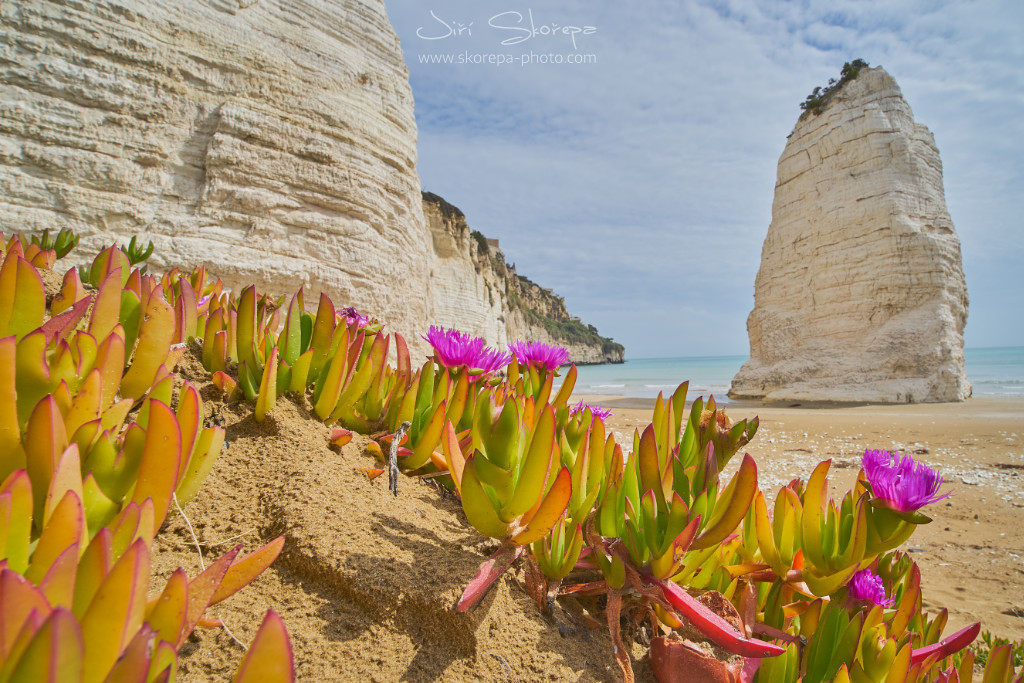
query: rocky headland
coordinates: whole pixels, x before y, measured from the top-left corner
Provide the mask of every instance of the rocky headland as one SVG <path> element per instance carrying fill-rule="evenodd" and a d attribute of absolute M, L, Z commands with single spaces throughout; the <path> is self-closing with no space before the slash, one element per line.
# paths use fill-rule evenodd
<path fill-rule="evenodd" d="M 624 362 L 624 346 L 599 335 L 597 330 L 569 313 L 562 297 L 518 274 L 514 264 L 508 263 L 496 240 L 489 239 L 480 232 L 470 228 L 462 211 L 435 194 L 423 193 L 423 212 L 432 238 L 434 259 L 431 264 L 430 280 L 434 303 L 434 319 L 441 325 L 459 328 L 497 344 L 520 340 L 531 340 L 565 347 L 576 364 L 619 363 Z"/>
<path fill-rule="evenodd" d="M 729 397 L 777 400 L 899 403 L 962 401 L 972 393 L 964 371 L 963 332 L 969 307 L 959 241 L 945 203 L 940 156 L 931 132 L 916 121 L 895 80 L 880 66 L 846 78 L 800 117 L 779 160 L 772 215 L 755 284 L 755 305 L 747 321 L 751 358 L 733 379 Z"/>

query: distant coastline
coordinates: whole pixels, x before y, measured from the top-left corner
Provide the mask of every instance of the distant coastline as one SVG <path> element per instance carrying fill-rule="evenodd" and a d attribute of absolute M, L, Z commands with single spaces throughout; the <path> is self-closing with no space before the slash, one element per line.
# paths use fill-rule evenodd
<path fill-rule="evenodd" d="M 662 358 L 628 358 L 621 364 L 579 366 L 575 393 L 581 395 L 654 399 L 660 392 L 671 393 L 680 382 L 690 380 L 689 398 L 713 395 L 721 403 L 730 402 L 726 395 L 732 378 L 749 356 L 745 355 Z M 967 376 L 973 387 L 973 398 L 1024 398 L 1024 346 L 1012 347 L 981 347 L 964 349 Z"/>

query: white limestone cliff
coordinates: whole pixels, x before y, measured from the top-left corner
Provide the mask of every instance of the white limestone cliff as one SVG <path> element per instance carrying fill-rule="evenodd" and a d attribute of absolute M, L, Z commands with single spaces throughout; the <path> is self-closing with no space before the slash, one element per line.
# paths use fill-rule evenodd
<path fill-rule="evenodd" d="M 865 69 L 831 94 L 822 112 L 801 115 L 780 157 L 772 216 L 755 285 L 755 304 L 747 323 L 752 357 L 733 378 L 730 397 L 776 400 L 875 402 L 943 402 L 964 400 L 972 392 L 964 371 L 963 334 L 968 306 L 959 242 L 945 204 L 941 161 L 931 132 L 917 123 L 895 80 L 881 68 Z"/>
<path fill-rule="evenodd" d="M 0 231 L 33 233 L 69 227 L 83 239 L 67 261 L 80 263 L 111 243 L 125 245 L 133 235 L 156 246 L 149 267 L 190 269 L 204 263 L 232 288 L 252 283 L 270 294 L 288 294 L 305 285 L 309 302 L 322 290 L 340 306 L 355 305 L 404 335 L 417 358 L 429 350 L 419 335 L 435 322 L 483 335 L 491 345 L 523 337 L 557 343 L 543 325 L 530 325 L 521 307 L 509 306 L 508 293 L 523 294 L 516 282 L 511 290 L 465 242 L 471 238 L 426 224 L 417 169 L 417 133 L 410 85 L 399 42 L 380 0 L 25 0 L 0 5 Z M 569 349 L 583 362 L 603 360 L 600 342 Z M 561 306 L 554 323 L 569 317 L 562 301 Z"/>
<path fill-rule="evenodd" d="M 73 228 L 83 239 L 76 253 L 84 259 L 112 242 L 123 244 L 133 235 L 155 242 L 154 267 L 191 267 L 204 263 L 233 287 L 255 281 L 266 291 L 325 290 L 339 303 L 369 311 L 410 337 L 431 314 L 424 255 L 431 248 L 421 209 L 412 95 L 399 43 L 380 0 L 174 0 L 27 0 L 0 5 L 0 223 L 7 232 Z"/>

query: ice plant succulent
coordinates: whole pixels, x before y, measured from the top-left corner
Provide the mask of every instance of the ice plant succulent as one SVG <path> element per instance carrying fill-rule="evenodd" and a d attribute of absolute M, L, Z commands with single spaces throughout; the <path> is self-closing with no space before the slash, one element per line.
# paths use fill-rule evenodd
<path fill-rule="evenodd" d="M 874 496 L 887 507 L 896 512 L 905 513 L 912 513 L 927 505 L 949 497 L 949 493 L 939 496 L 937 492 L 943 481 L 942 475 L 922 463 L 916 463 L 909 454 L 901 455 L 883 450 L 865 450 L 862 463 L 867 482 L 870 486 Z"/>
<path fill-rule="evenodd" d="M 199 388 L 185 382 L 176 393 L 174 372 L 188 339 L 203 340 L 203 366 L 215 374 L 212 381 L 254 401 L 257 419 L 268 414 L 284 390 L 306 395 L 311 386 L 315 415 L 342 426 L 330 434 L 337 446 L 352 438 L 352 431 L 375 436 L 378 445 L 397 438 L 398 464 L 408 473 L 452 483 L 469 522 L 480 532 L 501 541 L 459 600 L 458 609 L 470 609 L 513 563 L 524 560 L 528 590 L 553 620 L 557 596 L 606 594 L 605 614 L 624 680 L 633 680 L 620 629 L 635 627 L 644 611 L 659 631 L 687 628 L 670 636 L 712 641 L 735 654 L 716 670 L 757 683 L 953 681 L 972 669 L 969 654 L 954 668 L 950 657 L 977 636 L 977 623 L 943 639 L 945 611 L 929 617 L 922 608 L 920 573 L 909 556 L 893 551 L 926 519 L 919 508 L 946 497 L 938 493 L 943 477 L 908 456 L 868 450 L 857 482 L 840 501 L 828 498 L 828 461 L 778 491 L 773 511 L 758 488 L 754 460 L 746 455 L 731 482 L 720 475 L 730 458 L 756 434 L 757 418 L 737 423 L 698 397 L 684 423 L 686 384 L 667 400 L 659 397 L 649 426 L 637 430 L 627 457 L 603 423 L 610 412 L 582 402 L 570 405 L 576 367 L 568 368 L 560 389 L 553 389 L 564 349 L 521 341 L 508 346 L 514 358 L 503 377 L 487 377 L 512 359 L 481 339 L 435 326 L 426 337 L 435 355 L 414 373 L 404 340 L 394 334 L 398 368 L 388 367 L 388 336 L 355 309 L 338 310 L 323 296 L 316 317 L 305 311 L 300 290 L 287 307 L 248 287 L 236 297 L 207 282 L 205 272 L 143 276 L 117 247 L 106 250 L 81 274 L 71 271 L 49 304 L 37 268 L 52 268 L 52 258 L 0 239 L 0 628 L 19 637 L 10 643 L 0 642 L 0 680 L 47 680 L 47 666 L 83 660 L 87 676 L 140 680 L 144 671 L 173 677 L 177 648 L 196 626 L 216 625 L 200 612 L 245 584 L 274 559 L 283 538 L 242 559 L 233 552 L 190 581 L 183 570 L 174 573 L 160 597 L 145 603 L 150 545 L 171 500 L 183 504 L 197 491 L 222 446 L 224 429 L 204 426 Z M 272 658 L 283 678 L 291 681 L 291 654 L 282 621 L 270 614 L 235 681 L 260 679 Z M 1003 650 L 1001 672 L 986 672 L 985 683 L 1015 676 Z M 117 597 L 118 613 L 91 604 L 98 595 Z M 112 622 L 124 636 L 99 643 Z M 399 424 L 410 421 L 407 442 L 393 435 Z M 238 382 L 226 374 L 238 362 Z"/>
<path fill-rule="evenodd" d="M 887 598 L 882 578 L 869 569 L 864 569 L 853 574 L 848 585 L 849 589 L 849 596 L 854 599 L 867 601 L 875 605 L 879 605 L 883 607 L 892 607 L 895 598 Z"/>
<path fill-rule="evenodd" d="M 198 389 L 184 380 L 173 402 L 174 369 L 187 347 L 179 342 L 200 334 L 194 294 L 205 289 L 173 271 L 162 278 L 140 275 L 116 248 L 104 250 L 88 272 L 97 285 L 95 294 L 84 292 L 80 275 L 72 269 L 65 278 L 58 309 L 51 305 L 48 321 L 35 260 L 19 241 L 7 245 L 0 270 L 0 632 L 0 680 L 175 680 L 177 651 L 197 626 L 219 626 L 217 619 L 203 617 L 203 611 L 247 585 L 277 557 L 285 540 L 282 536 L 243 558 L 236 547 L 190 580 L 182 568 L 172 574 L 161 593 L 150 600 L 151 547 L 172 502 L 184 505 L 195 493 L 222 447 L 225 431 L 219 426 L 203 427 L 204 410 Z M 286 629 L 278 618 L 269 616 L 246 661 L 257 661 L 261 680 L 293 681 L 294 673 Z M 254 681 L 257 676 L 238 674 L 236 682 Z"/>
<path fill-rule="evenodd" d="M 480 533 L 503 541 L 498 549 L 468 584 L 456 607 L 459 612 L 472 608 L 500 576 L 527 551 L 528 546 L 544 538 L 562 518 L 572 498 L 572 472 L 560 462 L 554 413 L 550 405 L 544 406 L 535 425 L 531 426 L 529 414 L 534 407 L 519 399 L 507 401 L 495 417 L 489 401 L 483 400 L 475 418 L 472 442 L 465 456 L 449 423 L 445 430 L 442 446 L 467 519 Z"/>
<path fill-rule="evenodd" d="M 431 326 L 424 338 L 434 348 L 436 360 L 449 369 L 455 369 L 464 366 L 472 370 L 477 370 L 484 374 L 493 372 L 503 368 L 510 362 L 511 358 L 509 354 L 494 349 L 486 348 L 484 339 L 453 329 L 449 329 L 438 326 Z"/>
<path fill-rule="evenodd" d="M 564 348 L 537 342 L 516 341 L 508 344 L 509 351 L 513 354 L 520 365 L 536 364 L 543 367 L 548 371 L 554 371 L 569 362 L 569 352 Z"/>

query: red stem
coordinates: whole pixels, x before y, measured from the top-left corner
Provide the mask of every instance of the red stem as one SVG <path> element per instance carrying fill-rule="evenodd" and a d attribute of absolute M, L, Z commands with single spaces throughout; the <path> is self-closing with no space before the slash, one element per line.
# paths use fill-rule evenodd
<path fill-rule="evenodd" d="M 748 639 L 724 619 L 710 610 L 691 596 L 677 584 L 670 580 L 663 580 L 645 575 L 644 580 L 653 583 L 659 587 L 670 605 L 693 623 L 695 627 L 712 641 L 733 653 L 744 657 L 761 658 L 782 655 L 785 649 L 771 643 L 755 639 Z"/>

